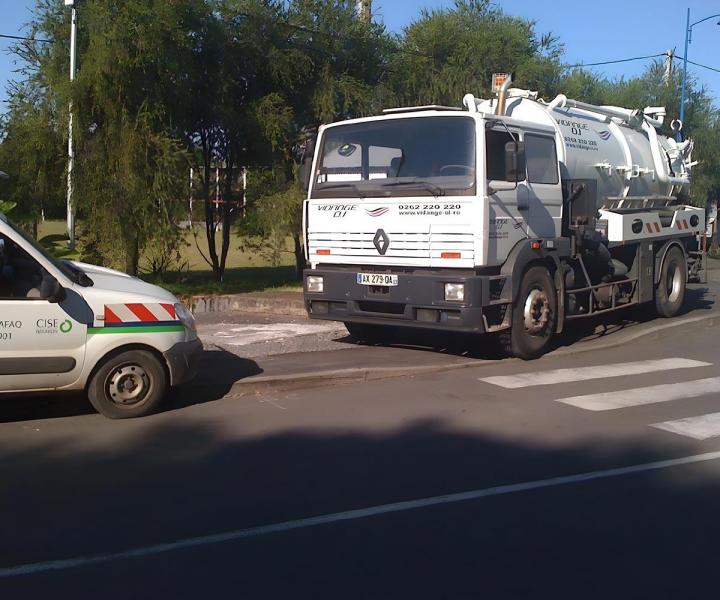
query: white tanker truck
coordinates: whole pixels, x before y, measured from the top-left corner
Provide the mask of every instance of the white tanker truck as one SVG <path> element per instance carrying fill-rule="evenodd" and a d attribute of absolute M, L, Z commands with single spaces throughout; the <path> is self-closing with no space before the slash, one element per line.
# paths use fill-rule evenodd
<path fill-rule="evenodd" d="M 321 127 L 316 141 L 308 145 L 302 177 L 309 191 L 303 212 L 308 268 L 304 274 L 305 305 L 311 318 L 343 321 L 354 337 L 369 341 L 389 340 L 399 326 L 498 335 L 508 353 L 527 359 L 541 355 L 569 321 L 643 304 L 670 318 L 681 309 L 687 281 L 704 279 L 706 256 L 698 241 L 705 228 L 705 210 L 687 205 L 692 141 L 677 142 L 657 133 L 666 111 L 656 106 L 638 110 L 590 105 L 559 96 L 546 103 L 535 93 L 510 87 L 506 79 L 494 100 L 481 100 L 467 94 L 462 108 L 430 106 L 386 110 L 382 116 L 344 121 Z"/>

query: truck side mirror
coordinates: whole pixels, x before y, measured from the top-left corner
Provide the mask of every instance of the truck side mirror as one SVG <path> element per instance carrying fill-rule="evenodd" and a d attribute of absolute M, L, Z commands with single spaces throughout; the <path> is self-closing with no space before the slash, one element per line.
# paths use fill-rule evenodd
<path fill-rule="evenodd" d="M 300 178 L 301 187 L 304 192 L 308 191 L 310 183 L 313 159 L 315 150 L 316 138 L 312 137 L 307 140 L 304 146 L 301 157 Z"/>
<path fill-rule="evenodd" d="M 57 279 L 49 275 L 45 275 L 42 280 L 40 292 L 42 298 L 47 300 L 51 303 L 58 303 L 63 301 L 66 297 L 66 292 Z"/>
<path fill-rule="evenodd" d="M 516 183 L 525 179 L 526 164 L 525 155 L 525 147 L 524 142 L 520 142 L 510 141 L 505 144 L 505 179 Z"/>

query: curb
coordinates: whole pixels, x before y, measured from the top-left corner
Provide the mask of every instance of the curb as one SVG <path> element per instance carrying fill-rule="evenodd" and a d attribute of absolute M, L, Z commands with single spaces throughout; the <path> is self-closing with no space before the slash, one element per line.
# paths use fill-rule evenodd
<path fill-rule="evenodd" d="M 215 296 L 193 296 L 190 300 L 190 308 L 194 314 L 216 312 L 229 312 L 236 311 L 248 313 L 260 313 L 299 316 L 306 316 L 307 314 L 302 297 L 302 294 L 298 292 L 298 298 L 281 298 L 260 294 L 256 295 L 248 294 L 223 295 Z"/>
<path fill-rule="evenodd" d="M 339 369 L 310 373 L 257 377 L 234 382 L 226 395 L 240 396 L 248 394 L 275 391 L 287 391 L 301 388 L 305 389 L 406 377 L 471 368 L 477 368 L 497 364 L 508 359 L 472 360 L 466 362 L 446 364 L 425 365 L 418 367 L 387 367 Z M 579 341 L 551 352 L 546 356 L 561 356 L 611 348 L 619 346 L 643 337 L 658 336 L 662 332 L 679 327 L 707 321 L 707 327 L 720 326 L 720 313 L 709 315 L 704 315 L 658 324 L 648 329 L 615 336 L 607 341 L 595 340 L 586 340 L 596 342 L 579 346 L 583 341 Z M 190 384 L 190 387 L 202 387 L 198 385 Z"/>

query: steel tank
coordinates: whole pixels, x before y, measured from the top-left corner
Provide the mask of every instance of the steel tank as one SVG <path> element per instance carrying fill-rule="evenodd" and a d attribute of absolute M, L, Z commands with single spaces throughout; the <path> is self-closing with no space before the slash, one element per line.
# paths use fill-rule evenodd
<path fill-rule="evenodd" d="M 505 116 L 528 122 L 549 125 L 555 129 L 558 158 L 561 164 L 561 172 L 564 179 L 593 179 L 597 180 L 598 202 L 602 203 L 608 198 L 659 197 L 677 196 L 681 191 L 687 193 L 690 179 L 692 143 L 689 139 L 680 143 L 657 132 L 666 114 L 663 107 L 648 107 L 643 110 L 631 110 L 618 107 L 589 105 L 560 95 L 550 102 L 538 100 L 535 93 L 526 90 L 510 89 L 507 94 Z M 476 100 L 469 94 L 464 101 L 471 111 L 473 106 L 478 112 L 494 114 L 498 101 Z"/>

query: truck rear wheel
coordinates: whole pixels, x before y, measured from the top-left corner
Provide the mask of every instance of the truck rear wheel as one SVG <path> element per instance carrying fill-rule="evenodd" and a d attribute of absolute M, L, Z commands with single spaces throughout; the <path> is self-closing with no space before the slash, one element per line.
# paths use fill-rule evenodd
<path fill-rule="evenodd" d="M 511 329 L 501 333 L 500 340 L 505 352 L 513 356 L 527 360 L 539 357 L 548 350 L 552 341 L 556 323 L 556 295 L 553 282 L 547 269 L 540 266 L 535 266 L 527 270 L 523 276 L 520 286 L 518 297 L 512 308 Z"/>
<path fill-rule="evenodd" d="M 168 378 L 164 365 L 150 352 L 142 350 L 132 350 L 120 353 L 107 359 L 93 375 L 88 386 L 88 396 L 91 403 L 98 412 L 109 418 L 115 419 L 139 417 L 155 412 L 165 396 L 168 386 Z"/>
<path fill-rule="evenodd" d="M 396 334 L 396 330 L 394 327 L 368 324 L 344 322 L 344 324 L 351 336 L 356 340 L 371 343 L 381 343 L 388 344 L 394 341 Z"/>
<path fill-rule="evenodd" d="M 678 313 L 682 306 L 685 294 L 687 268 L 684 253 L 676 246 L 672 246 L 664 257 L 658 284 L 655 289 L 655 304 L 658 315 L 665 317 L 673 317 Z"/>

